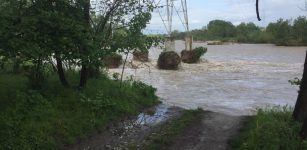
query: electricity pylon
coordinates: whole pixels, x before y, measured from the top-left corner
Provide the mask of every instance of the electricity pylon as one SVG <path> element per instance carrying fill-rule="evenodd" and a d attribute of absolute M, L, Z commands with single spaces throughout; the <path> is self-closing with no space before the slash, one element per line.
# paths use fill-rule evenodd
<path fill-rule="evenodd" d="M 191 50 L 192 48 L 192 41 L 193 41 L 192 37 L 189 33 L 189 26 L 188 11 L 187 4 L 186 0 L 153 0 L 153 3 L 161 9 L 157 9 L 157 10 L 165 28 L 167 33 L 165 45 L 166 50 L 169 51 L 174 51 L 175 49 L 175 44 L 174 40 L 172 36 L 173 28 L 173 19 L 174 15 L 177 15 L 183 26 L 187 34 L 185 40 L 186 38 L 186 50 Z"/>

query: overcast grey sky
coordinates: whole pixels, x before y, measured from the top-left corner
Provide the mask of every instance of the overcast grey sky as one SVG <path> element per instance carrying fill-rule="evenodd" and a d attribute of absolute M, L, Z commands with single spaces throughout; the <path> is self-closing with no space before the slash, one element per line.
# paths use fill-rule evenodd
<path fill-rule="evenodd" d="M 192 29 L 200 28 L 207 25 L 209 21 L 216 19 L 220 19 L 232 22 L 233 24 L 237 25 L 242 22 L 253 22 L 260 26 L 266 26 L 270 22 L 275 21 L 280 18 L 289 19 L 295 18 L 298 16 L 307 16 L 307 11 L 302 11 L 299 7 L 303 8 L 305 4 L 305 0 L 260 0 L 260 14 L 263 21 L 257 21 L 255 10 L 255 0 L 187 0 L 188 6 L 188 11 L 191 30 Z M 155 12 L 152 19 L 145 32 L 150 33 L 164 33 L 165 31 L 163 23 L 157 12 Z M 178 18 L 177 14 L 174 14 L 173 24 L 173 28 L 179 30 L 184 30 L 183 26 Z M 178 10 L 179 8 L 179 3 L 175 3 Z M 161 10 L 163 15 L 164 10 Z"/>

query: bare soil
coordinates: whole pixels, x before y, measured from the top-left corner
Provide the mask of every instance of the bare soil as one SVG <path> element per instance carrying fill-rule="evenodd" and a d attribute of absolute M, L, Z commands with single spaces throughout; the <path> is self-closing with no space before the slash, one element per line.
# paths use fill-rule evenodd
<path fill-rule="evenodd" d="M 139 144 L 142 144 L 146 137 L 156 133 L 159 128 L 159 126 L 169 119 L 173 119 L 181 116 L 183 109 L 176 107 L 161 108 L 162 113 L 156 112 L 150 116 L 151 115 L 144 115 L 144 119 L 145 121 L 147 116 L 155 118 L 147 118 L 148 124 L 140 119 L 140 115 L 132 119 L 128 119 L 116 124 L 111 125 L 105 130 L 101 132 L 98 132 L 92 135 L 87 139 L 66 147 L 67 150 L 112 150 L 129 149 L 129 145 L 133 143 L 133 149 L 141 149 Z M 231 149 L 228 143 L 230 139 L 237 135 L 240 129 L 242 128 L 247 117 L 243 116 L 231 116 L 224 114 L 206 111 L 202 115 L 202 120 L 197 120 L 179 136 L 175 140 L 176 142 L 166 149 L 173 150 L 226 150 Z M 148 110 L 150 112 L 155 110 Z"/>
<path fill-rule="evenodd" d="M 229 145 L 229 140 L 238 134 L 239 130 L 244 126 L 244 122 L 247 117 L 243 116 L 231 116 L 219 113 L 211 112 L 207 111 L 203 114 L 202 119 L 196 122 L 184 132 L 181 136 L 177 138 L 175 143 L 168 149 L 173 150 L 226 150 L 231 149 Z"/>
<path fill-rule="evenodd" d="M 156 131 L 160 125 L 169 119 L 179 117 L 184 109 L 177 107 L 170 107 L 162 104 L 152 108 L 146 110 L 142 113 L 137 116 L 127 119 L 122 120 L 117 123 L 113 123 L 107 127 L 103 131 L 94 133 L 84 140 L 80 140 L 80 141 L 72 145 L 68 145 L 63 149 L 68 150 L 115 150 L 128 149 L 125 147 L 129 147 L 129 144 L 142 143 L 146 138 L 148 136 L 152 133 L 156 132 Z"/>

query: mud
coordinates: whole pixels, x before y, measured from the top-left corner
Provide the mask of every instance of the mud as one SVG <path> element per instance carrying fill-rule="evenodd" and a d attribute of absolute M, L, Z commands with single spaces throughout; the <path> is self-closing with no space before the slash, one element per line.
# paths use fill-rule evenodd
<path fill-rule="evenodd" d="M 91 135 L 85 140 L 82 140 L 77 143 L 65 147 L 64 149 L 69 150 L 118 150 L 125 149 L 125 147 L 129 147 L 129 144 L 134 143 L 142 143 L 148 135 L 155 131 L 159 125 L 171 118 L 178 117 L 181 113 L 184 110 L 178 107 L 173 107 L 162 104 L 158 105 L 158 106 L 148 109 L 141 113 L 137 116 L 131 119 L 127 119 L 114 124 L 109 126 L 104 130 L 102 132 L 98 132 Z"/>
<path fill-rule="evenodd" d="M 141 149 L 141 144 L 143 144 L 147 137 L 158 132 L 160 126 L 166 121 L 181 116 L 183 109 L 176 107 L 172 107 L 162 104 L 145 111 L 141 113 L 136 117 L 132 119 L 128 119 L 107 127 L 107 130 L 95 133 L 85 140 L 72 145 L 67 146 L 65 150 L 115 150 L 128 149 L 132 143 L 134 149 Z M 220 113 L 205 111 L 202 115 L 201 119 L 196 121 L 176 138 L 174 143 L 166 149 L 173 150 L 226 150 L 231 149 L 228 143 L 230 139 L 237 135 L 244 124 L 247 116 L 232 116 Z"/>
<path fill-rule="evenodd" d="M 248 116 L 232 116 L 219 113 L 212 112 L 206 111 L 203 115 L 201 120 L 194 122 L 192 126 L 187 129 L 180 137 L 176 139 L 176 143 L 169 147 L 170 150 L 226 150 L 231 149 L 229 145 L 229 140 L 238 134 L 240 129 L 243 127 L 244 123 Z"/>

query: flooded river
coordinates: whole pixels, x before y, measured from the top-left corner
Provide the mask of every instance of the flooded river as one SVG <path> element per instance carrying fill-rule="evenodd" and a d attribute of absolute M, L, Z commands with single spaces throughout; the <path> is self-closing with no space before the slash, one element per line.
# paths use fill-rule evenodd
<path fill-rule="evenodd" d="M 203 43 L 194 43 L 194 47 L 199 46 L 206 46 L 209 50 L 202 58 L 201 62 L 197 64 L 188 64 L 182 63 L 180 70 L 176 71 L 158 70 L 156 67 L 156 62 L 161 50 L 154 48 L 150 50 L 150 56 L 151 62 L 140 65 L 138 69 L 133 69 L 130 64 L 124 73 L 128 76 L 132 75 L 135 79 L 143 81 L 157 88 L 157 94 L 165 104 L 170 105 L 179 106 L 185 108 L 195 108 L 199 107 L 207 110 L 235 115 L 249 115 L 255 113 L 256 108 L 274 105 L 288 105 L 293 106 L 296 100 L 298 87 L 293 86 L 288 83 L 288 80 L 302 76 L 304 58 L 307 47 L 279 47 L 268 44 L 232 44 L 226 45 L 208 46 Z M 176 50 L 179 54 L 184 47 L 184 41 L 176 41 Z M 111 69 L 110 72 L 120 72 L 120 69 Z"/>

